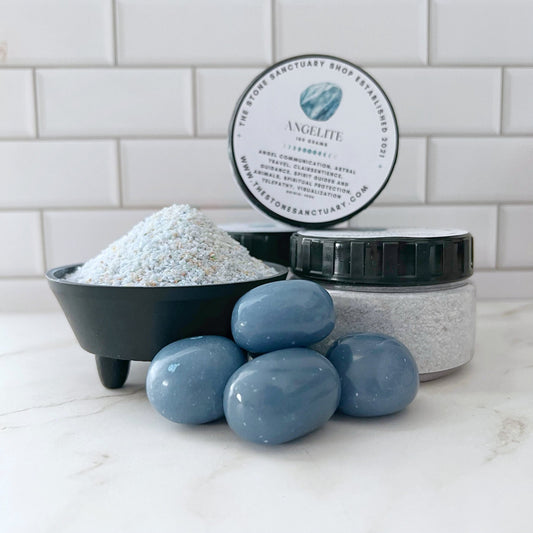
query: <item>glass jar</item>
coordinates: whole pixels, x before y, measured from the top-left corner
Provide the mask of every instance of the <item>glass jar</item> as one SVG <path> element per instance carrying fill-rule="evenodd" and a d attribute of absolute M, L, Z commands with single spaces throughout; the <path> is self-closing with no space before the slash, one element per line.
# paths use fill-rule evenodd
<path fill-rule="evenodd" d="M 337 318 L 333 332 L 313 348 L 324 354 L 336 339 L 355 332 L 371 332 L 382 333 L 395 337 L 408 347 L 417 363 L 421 381 L 431 380 L 450 373 L 469 362 L 474 354 L 475 326 L 475 289 L 470 279 L 473 272 L 473 239 L 469 233 L 461 230 L 389 229 L 385 230 L 299 231 L 291 237 L 291 265 L 293 276 L 317 281 L 326 288 L 334 301 Z"/>

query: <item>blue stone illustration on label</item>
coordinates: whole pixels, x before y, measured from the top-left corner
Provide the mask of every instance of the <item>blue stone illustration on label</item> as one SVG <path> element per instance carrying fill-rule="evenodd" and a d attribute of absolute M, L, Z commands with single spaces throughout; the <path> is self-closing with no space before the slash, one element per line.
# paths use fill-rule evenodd
<path fill-rule="evenodd" d="M 302 92 L 300 96 L 300 105 L 302 110 L 309 119 L 320 121 L 326 121 L 330 119 L 338 109 L 342 99 L 342 91 L 340 87 L 332 83 L 326 82 L 311 85 Z"/>

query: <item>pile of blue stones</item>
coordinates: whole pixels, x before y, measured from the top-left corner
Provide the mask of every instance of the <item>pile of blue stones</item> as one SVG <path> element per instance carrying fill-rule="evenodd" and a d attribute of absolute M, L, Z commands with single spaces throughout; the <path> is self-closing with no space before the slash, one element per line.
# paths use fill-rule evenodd
<path fill-rule="evenodd" d="M 233 309 L 231 324 L 233 339 L 211 335 L 182 339 L 163 348 L 153 359 L 147 375 L 146 388 L 149 401 L 160 414 L 175 423 L 202 424 L 225 417 L 231 429 L 243 439 L 262 444 L 279 444 L 298 438 L 315 430 L 325 424 L 337 410 L 352 417 L 372 417 L 392 414 L 405 408 L 416 396 L 419 384 L 418 371 L 415 361 L 407 348 L 395 338 L 370 332 L 356 333 L 337 339 L 324 356 L 309 347 L 328 336 L 334 328 L 335 314 L 333 302 L 327 291 L 314 282 L 303 280 L 287 280 L 262 285 L 253 289 L 240 298 Z"/>

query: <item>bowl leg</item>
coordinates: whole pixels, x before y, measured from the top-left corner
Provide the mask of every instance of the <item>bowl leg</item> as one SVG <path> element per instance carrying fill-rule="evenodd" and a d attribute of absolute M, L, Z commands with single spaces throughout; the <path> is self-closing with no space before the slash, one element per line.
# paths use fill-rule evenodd
<path fill-rule="evenodd" d="M 95 355 L 95 359 L 97 368 L 101 383 L 108 389 L 115 389 L 123 386 L 128 376 L 130 365 L 130 361 L 117 359 Z"/>

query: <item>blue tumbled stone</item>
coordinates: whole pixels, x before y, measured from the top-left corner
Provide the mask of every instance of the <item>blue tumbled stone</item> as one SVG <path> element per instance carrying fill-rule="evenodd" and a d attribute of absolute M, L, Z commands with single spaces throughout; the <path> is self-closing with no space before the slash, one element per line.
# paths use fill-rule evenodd
<path fill-rule="evenodd" d="M 394 413 L 403 409 L 414 399 L 418 391 L 419 381 L 417 365 L 409 350 L 400 342 L 394 338 L 386 335 L 370 333 L 357 333 L 337 339 L 326 355 L 338 371 L 341 381 L 341 397 L 338 409 L 345 414 L 357 417 L 365 417 L 380 416 Z"/>
<path fill-rule="evenodd" d="M 308 346 L 326 337 L 333 329 L 335 321 L 335 313 L 332 299 L 328 292 L 318 284 L 305 280 L 285 280 L 262 285 L 249 291 L 238 300 L 233 310 L 231 321 L 232 332 L 235 342 L 244 349 L 253 353 L 263 353 L 291 347 Z"/>
<path fill-rule="evenodd" d="M 153 407 L 162 415 L 173 422 L 189 424 L 201 424 L 221 418 L 223 414 L 223 392 L 228 379 L 247 360 L 244 352 L 232 341 L 224 337 L 212 335 L 184 339 L 171 343 L 158 352 L 150 365 L 146 380 L 146 389 L 148 398 Z"/>
<path fill-rule="evenodd" d="M 319 428 L 330 418 L 337 408 L 340 395 L 340 380 L 335 368 L 324 356 L 310 349 L 304 348 L 291 348 L 265 354 L 245 364 L 232 375 L 226 386 L 224 394 L 224 412 L 228 423 L 232 430 L 242 438 L 253 442 L 267 444 L 279 444 L 293 440 Z"/>
<path fill-rule="evenodd" d="M 301 108 L 308 118 L 318 121 L 325 121 L 332 117 L 340 105 L 342 97 L 342 92 L 341 88 L 334 84 L 327 82 L 310 85 L 300 94 L 300 104 Z"/>

